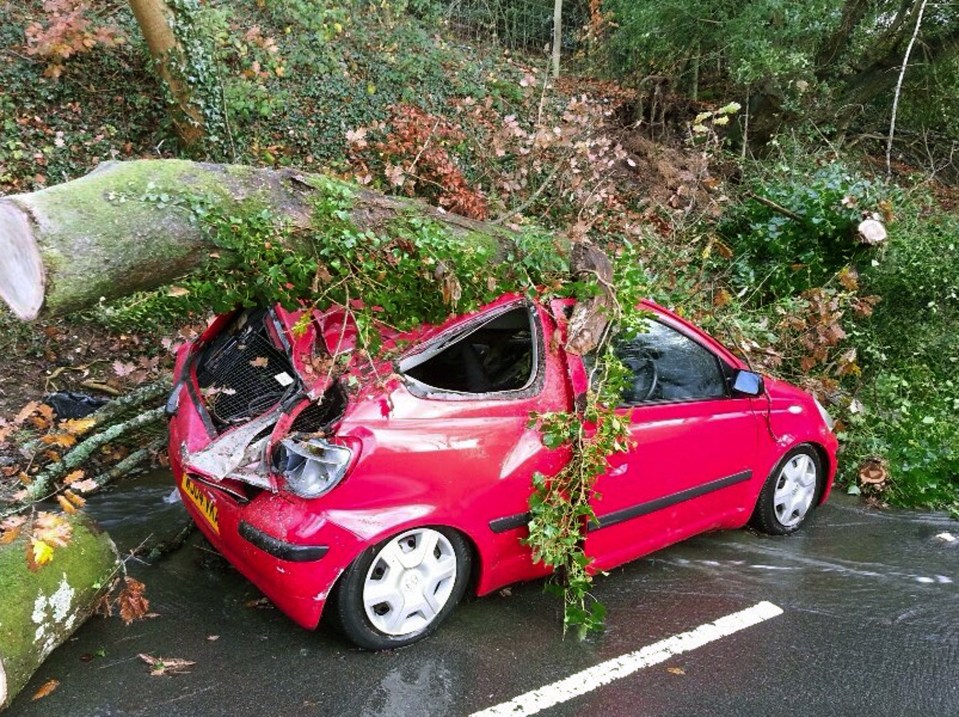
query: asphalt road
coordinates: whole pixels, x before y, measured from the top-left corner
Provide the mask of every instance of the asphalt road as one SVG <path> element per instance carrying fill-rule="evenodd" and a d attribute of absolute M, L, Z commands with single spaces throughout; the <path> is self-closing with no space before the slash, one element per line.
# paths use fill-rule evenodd
<path fill-rule="evenodd" d="M 435 637 L 397 652 L 373 654 L 354 649 L 326 630 L 305 632 L 273 609 L 254 606 L 259 593 L 195 538 L 184 548 L 151 566 L 137 565 L 133 572 L 146 582 L 156 617 L 126 627 L 117 619 L 93 619 L 50 657 L 6 714 L 25 717 L 280 716 L 347 714 L 356 716 L 511 714 L 573 715 L 750 716 L 959 715 L 959 544 L 936 536 L 947 532 L 959 538 L 959 525 L 942 516 L 900 512 L 876 513 L 837 495 L 799 535 L 776 539 L 741 531 L 702 536 L 615 571 L 597 581 L 595 594 L 609 609 L 606 632 L 583 642 L 561 637 L 559 604 L 537 582 L 463 604 Z M 163 504 L 164 484 L 109 499 L 99 510 L 112 532 L 128 545 L 177 525 L 182 508 Z M 196 661 L 187 674 L 153 677 L 138 653 Z M 33 702 L 32 695 L 51 678 L 61 683 L 52 694 Z"/>

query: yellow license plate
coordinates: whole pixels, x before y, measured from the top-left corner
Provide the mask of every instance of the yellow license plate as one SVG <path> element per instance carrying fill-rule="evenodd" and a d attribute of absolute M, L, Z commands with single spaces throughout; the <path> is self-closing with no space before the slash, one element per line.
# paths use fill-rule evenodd
<path fill-rule="evenodd" d="M 191 502 L 196 506 L 206 519 L 215 532 L 219 535 L 218 518 L 218 509 L 214 500 L 203 492 L 194 481 L 190 479 L 184 472 L 181 482 L 182 489 Z"/>

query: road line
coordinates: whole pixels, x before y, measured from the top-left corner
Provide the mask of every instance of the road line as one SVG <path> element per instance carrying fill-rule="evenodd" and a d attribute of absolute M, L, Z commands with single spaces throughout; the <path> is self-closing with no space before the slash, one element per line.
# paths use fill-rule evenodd
<path fill-rule="evenodd" d="M 628 676 L 641 669 L 665 662 L 673 657 L 693 650 L 782 614 L 783 610 L 770 602 L 764 601 L 751 607 L 647 646 L 639 650 L 599 664 L 561 680 L 521 695 L 507 702 L 474 713 L 469 717 L 525 717 L 589 692 L 614 681 Z"/>

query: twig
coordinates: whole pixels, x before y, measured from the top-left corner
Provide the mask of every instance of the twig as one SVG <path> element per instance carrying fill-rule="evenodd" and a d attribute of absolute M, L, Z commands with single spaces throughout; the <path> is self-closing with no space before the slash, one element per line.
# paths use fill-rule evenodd
<path fill-rule="evenodd" d="M 763 205 L 789 218 L 802 222 L 805 219 L 800 215 L 790 210 L 767 198 L 756 194 L 750 191 L 746 195 Z"/>
<path fill-rule="evenodd" d="M 927 4 L 927 0 L 922 0 L 919 9 L 913 33 L 907 46 L 898 78 L 895 90 L 892 109 L 892 113 L 886 149 L 887 180 L 891 178 L 892 171 L 891 166 L 891 160 L 892 148 L 896 124 L 898 107 L 902 86 L 910 55 L 920 30 L 924 12 Z"/>
<path fill-rule="evenodd" d="M 411 164 L 408 170 L 404 170 L 404 174 L 412 174 L 412 172 L 422 155 L 430 145 L 433 136 L 440 122 L 440 118 L 437 118 L 426 140 Z"/>
<path fill-rule="evenodd" d="M 44 391 L 48 393 L 51 382 L 60 376 L 63 372 L 68 370 L 72 371 L 83 372 L 87 370 L 86 368 L 67 366 L 60 366 L 53 371 L 50 375 L 45 378 Z"/>
<path fill-rule="evenodd" d="M 80 385 L 85 388 L 102 392 L 115 397 L 118 397 L 122 395 L 121 391 L 105 383 L 90 379 L 80 383 Z"/>
<path fill-rule="evenodd" d="M 42 64 L 42 61 L 36 59 L 28 56 L 23 55 L 7 48 L 3 48 L 0 52 L 9 55 L 14 56 L 20 59 L 36 64 Z"/>
<path fill-rule="evenodd" d="M 544 75 L 538 107 L 537 118 L 535 127 L 539 127 L 542 126 L 542 116 L 546 99 L 546 94 L 549 84 L 549 68 L 547 62 L 547 67 L 544 71 Z"/>
<path fill-rule="evenodd" d="M 562 165 L 572 156 L 572 152 L 569 152 L 556 163 L 548 176 L 535 192 L 525 201 L 520 205 L 498 218 L 491 220 L 489 223 L 493 225 L 499 225 L 503 223 L 507 220 L 523 212 L 536 201 L 553 181 L 558 173 Z"/>

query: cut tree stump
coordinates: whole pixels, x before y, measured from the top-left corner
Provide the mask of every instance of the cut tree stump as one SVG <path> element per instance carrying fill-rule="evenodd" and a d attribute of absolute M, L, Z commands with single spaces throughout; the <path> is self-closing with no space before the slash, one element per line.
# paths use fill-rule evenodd
<path fill-rule="evenodd" d="M 112 540 L 88 518 L 79 514 L 70 518 L 72 537 L 68 545 L 56 548 L 52 561 L 32 571 L 28 565 L 27 552 L 30 548 L 29 532 L 25 527 L 18 538 L 9 544 L 0 546 L 0 710 L 7 706 L 55 647 L 61 644 L 92 614 L 102 591 L 106 589 L 118 566 L 118 555 Z"/>

